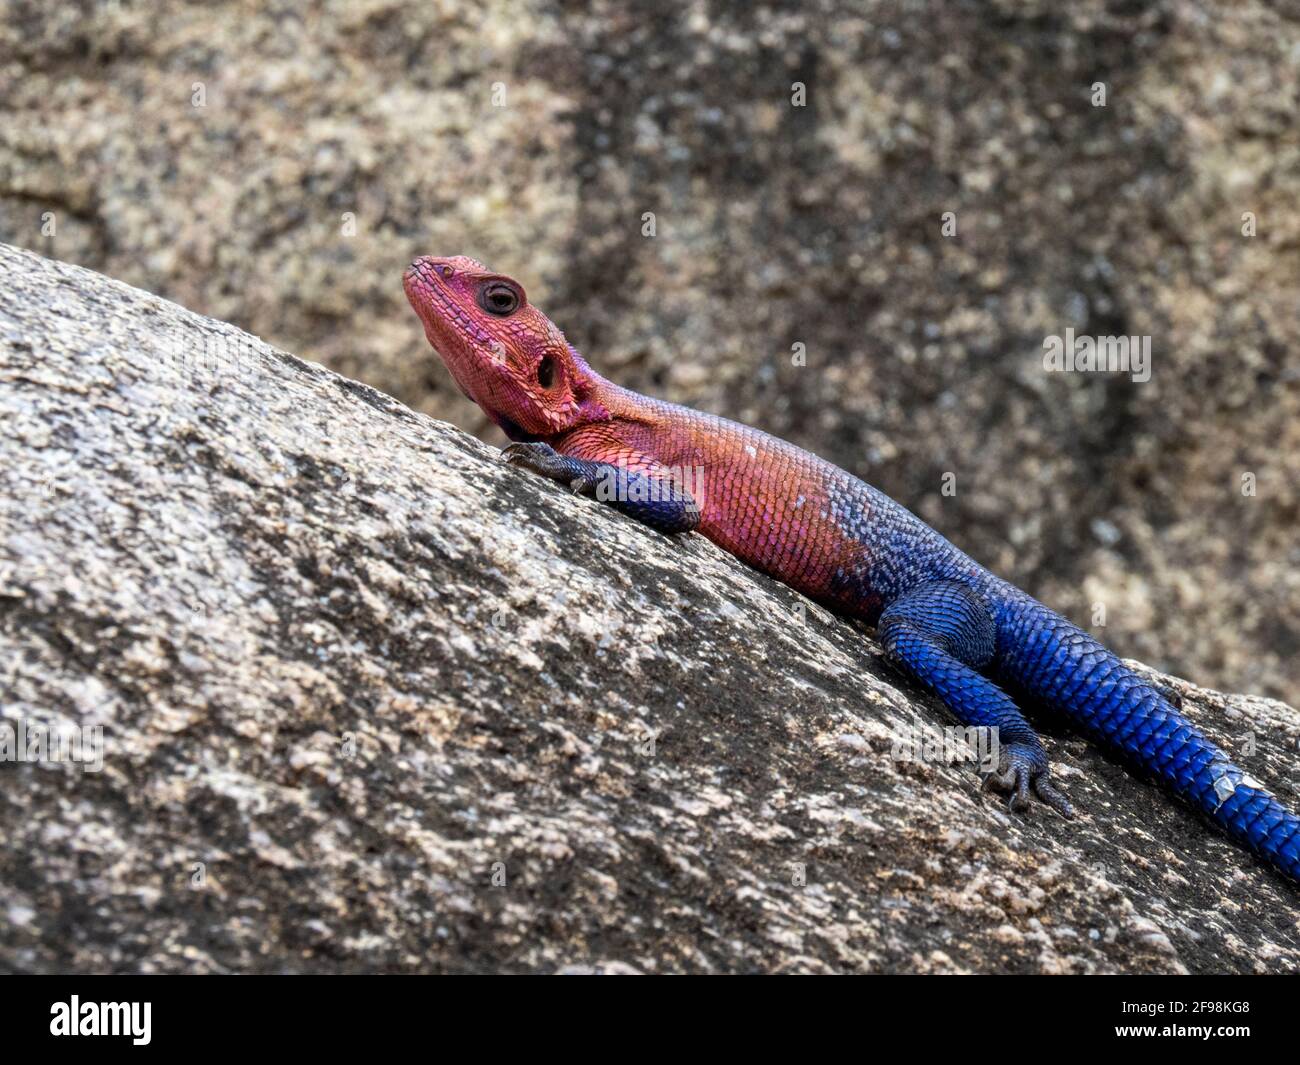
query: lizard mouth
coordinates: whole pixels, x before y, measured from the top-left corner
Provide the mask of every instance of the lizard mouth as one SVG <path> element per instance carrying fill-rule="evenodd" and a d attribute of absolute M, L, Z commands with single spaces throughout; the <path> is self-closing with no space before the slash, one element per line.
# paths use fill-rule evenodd
<path fill-rule="evenodd" d="M 459 389 L 469 400 L 483 406 L 481 399 L 472 393 L 466 383 L 466 378 L 484 383 L 481 368 L 486 360 L 498 361 L 493 354 L 501 344 L 476 321 L 476 311 L 467 308 L 436 267 L 442 260 L 422 255 L 413 261 L 403 274 L 403 285 L 408 301 L 422 322 L 427 339 L 448 368 Z M 480 266 L 472 260 L 459 259 L 458 264 Z"/>
<path fill-rule="evenodd" d="M 476 321 L 475 314 L 464 307 L 435 268 L 436 261 L 428 257 L 421 257 L 413 262 L 404 273 L 403 284 L 408 300 L 425 325 L 428 338 L 446 361 L 462 358 L 473 353 L 489 356 L 496 346 L 494 337 Z M 462 345 L 469 350 L 465 352 L 456 349 Z"/>
<path fill-rule="evenodd" d="M 403 287 L 408 300 L 420 315 L 424 318 L 424 308 L 429 299 L 442 289 L 442 280 L 434 267 L 435 260 L 427 256 L 421 256 L 413 261 L 403 273 Z"/>

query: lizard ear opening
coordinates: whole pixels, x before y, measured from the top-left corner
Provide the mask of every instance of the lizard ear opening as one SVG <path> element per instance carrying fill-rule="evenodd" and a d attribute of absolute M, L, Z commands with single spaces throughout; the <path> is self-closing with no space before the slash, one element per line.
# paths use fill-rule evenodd
<path fill-rule="evenodd" d="M 549 355 L 544 355 L 538 365 L 536 373 L 538 383 L 544 389 L 549 389 L 554 385 L 556 374 L 555 360 Z"/>

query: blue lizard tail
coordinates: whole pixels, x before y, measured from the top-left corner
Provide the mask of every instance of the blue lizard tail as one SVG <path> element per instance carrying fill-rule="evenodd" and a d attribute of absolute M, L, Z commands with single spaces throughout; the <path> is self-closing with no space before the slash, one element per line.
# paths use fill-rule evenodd
<path fill-rule="evenodd" d="M 1068 717 L 1084 731 L 1146 770 L 1259 856 L 1300 884 L 1300 817 L 1283 806 L 1260 783 L 1231 762 L 1226 753 L 1211 742 L 1158 691 L 1090 636 L 1009 584 L 999 597 L 995 620 L 998 632 L 997 673 L 1011 686 L 1043 702 Z"/>

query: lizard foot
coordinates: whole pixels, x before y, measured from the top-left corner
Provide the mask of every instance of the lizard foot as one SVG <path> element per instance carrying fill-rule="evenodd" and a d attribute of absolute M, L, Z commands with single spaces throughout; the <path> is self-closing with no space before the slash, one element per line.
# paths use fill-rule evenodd
<path fill-rule="evenodd" d="M 1020 813 L 1030 806 L 1030 789 L 1042 801 L 1066 818 L 1073 818 L 1073 808 L 1069 801 L 1050 781 L 1050 770 L 1043 752 L 1020 743 L 1013 743 L 1003 747 L 998 771 L 989 775 L 985 781 L 986 788 L 1009 793 L 1008 806 L 1013 812 Z"/>
<path fill-rule="evenodd" d="M 510 444 L 501 451 L 506 463 L 519 466 L 555 481 L 567 484 L 575 491 L 580 491 L 586 486 L 582 476 L 575 477 L 574 463 L 546 443 L 538 442 L 518 442 Z"/>

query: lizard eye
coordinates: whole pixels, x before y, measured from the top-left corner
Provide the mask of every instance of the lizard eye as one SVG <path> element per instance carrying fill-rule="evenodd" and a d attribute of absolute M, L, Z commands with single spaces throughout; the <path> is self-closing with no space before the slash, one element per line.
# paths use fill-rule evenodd
<path fill-rule="evenodd" d="M 479 304 L 486 311 L 494 316 L 505 317 L 513 313 L 519 306 L 521 301 L 518 292 L 508 283 L 501 281 L 491 281 L 484 285 L 479 291 Z"/>
<path fill-rule="evenodd" d="M 551 388 L 554 382 L 555 374 L 555 367 L 554 360 L 548 355 L 543 357 L 538 365 L 537 372 L 537 379 L 540 386 L 545 389 Z"/>

